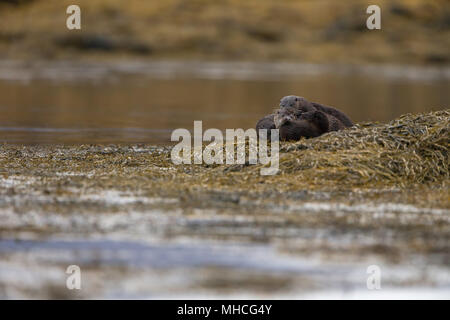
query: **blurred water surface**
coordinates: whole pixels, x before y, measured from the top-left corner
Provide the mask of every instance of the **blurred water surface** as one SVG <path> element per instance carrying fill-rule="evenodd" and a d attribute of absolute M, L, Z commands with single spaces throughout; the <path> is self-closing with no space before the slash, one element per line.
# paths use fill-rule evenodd
<path fill-rule="evenodd" d="M 60 63 L 29 65 L 5 61 L 0 64 L 0 142 L 32 144 L 37 143 L 141 143 L 164 144 L 170 142 L 170 134 L 173 129 L 182 128 L 193 129 L 193 120 L 203 120 L 203 128 L 252 128 L 258 119 L 276 108 L 281 97 L 290 94 L 302 95 L 313 101 L 337 107 L 347 113 L 355 122 L 370 121 L 389 121 L 402 114 L 444 109 L 449 105 L 450 71 L 445 69 L 419 67 L 373 66 L 351 67 L 280 63 L 214 63 L 160 62 L 153 63 L 75 64 Z"/>

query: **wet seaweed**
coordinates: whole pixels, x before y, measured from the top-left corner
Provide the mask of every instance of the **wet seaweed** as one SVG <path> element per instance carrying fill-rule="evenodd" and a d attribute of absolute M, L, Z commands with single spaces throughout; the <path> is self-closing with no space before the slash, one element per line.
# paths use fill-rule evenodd
<path fill-rule="evenodd" d="M 4 181 L 12 181 L 8 187 L 7 193 L 36 191 L 44 193 L 63 195 L 68 192 L 92 192 L 111 189 L 139 193 L 146 196 L 173 197 L 189 202 L 202 202 L 200 194 L 219 193 L 239 204 L 239 197 L 243 196 L 258 200 L 288 198 L 292 194 L 308 190 L 312 192 L 348 192 L 352 190 L 374 190 L 422 188 L 437 190 L 431 193 L 441 201 L 440 206 L 448 207 L 449 158 L 448 160 L 450 110 L 418 114 L 407 114 L 386 124 L 380 123 L 362 123 L 345 130 L 329 133 L 313 139 L 305 139 L 295 142 L 280 142 L 279 174 L 261 177 L 260 170 L 263 165 L 238 164 L 232 165 L 183 164 L 175 165 L 171 160 L 171 147 L 98 145 L 64 146 L 33 146 L 3 145 L 0 150 L 0 174 Z M 248 156 L 248 145 L 245 150 Z"/>
<path fill-rule="evenodd" d="M 447 183 L 449 178 L 449 164 L 448 151 L 450 139 L 449 133 L 450 125 L 450 114 L 448 110 L 419 114 L 407 114 L 386 124 L 374 123 L 363 123 L 342 131 L 329 133 L 317 138 L 284 145 L 281 150 L 285 152 L 280 159 L 280 169 L 284 172 L 292 174 L 301 173 L 303 177 L 311 180 L 315 177 L 331 181 L 339 180 L 340 183 L 363 184 L 378 182 L 394 183 L 400 186 L 433 182 L 440 183 Z"/>
<path fill-rule="evenodd" d="M 258 173 L 261 165 L 243 165 L 219 166 L 214 169 L 203 166 L 204 183 L 209 183 L 211 177 L 225 186 L 231 183 L 237 187 L 253 189 L 263 179 L 276 186 L 279 190 L 320 188 L 331 189 L 346 187 L 380 188 L 390 186 L 405 188 L 415 185 L 435 185 L 448 186 L 449 178 L 449 165 L 448 150 L 449 146 L 450 112 L 446 110 L 434 112 L 404 115 L 386 124 L 380 123 L 362 123 L 345 130 L 329 133 L 313 139 L 302 139 L 296 142 L 280 143 L 279 175 L 271 177 L 261 178 Z M 248 146 L 246 151 L 248 157 Z"/>

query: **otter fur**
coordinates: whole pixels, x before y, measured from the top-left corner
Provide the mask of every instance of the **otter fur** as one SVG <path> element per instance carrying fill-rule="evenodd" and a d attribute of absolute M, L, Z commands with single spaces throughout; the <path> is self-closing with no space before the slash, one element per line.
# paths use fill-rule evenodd
<path fill-rule="evenodd" d="M 353 126 L 353 123 L 348 116 L 341 111 L 333 107 L 327 106 L 314 102 L 309 101 L 303 97 L 292 95 L 283 97 L 280 101 L 280 108 L 287 107 L 295 107 L 303 112 L 307 112 L 317 110 L 333 116 L 341 122 L 345 127 L 349 127 Z"/>
<path fill-rule="evenodd" d="M 326 115 L 329 123 L 329 128 L 326 132 L 339 130 L 353 126 L 353 123 L 348 116 L 338 109 L 332 107 L 309 101 L 303 97 L 292 95 L 281 98 L 279 106 L 281 110 L 285 108 L 293 108 L 296 110 L 295 115 L 296 120 L 305 120 L 311 118 L 315 111 L 319 111 Z M 274 113 L 270 114 L 259 120 L 256 126 L 257 131 L 259 135 L 259 129 L 268 129 L 267 136 L 270 140 L 270 130 L 276 128 L 275 121 L 275 117 L 279 110 Z M 295 126 L 290 125 L 292 130 L 294 130 Z"/>
<path fill-rule="evenodd" d="M 323 112 L 315 110 L 304 113 L 299 112 L 297 108 L 290 107 L 279 108 L 274 117 L 274 123 L 277 129 L 279 129 L 280 140 L 299 140 L 301 137 L 310 138 L 316 137 L 330 131 L 336 131 L 343 127 L 339 120 L 338 120 L 332 116 L 328 115 Z"/>

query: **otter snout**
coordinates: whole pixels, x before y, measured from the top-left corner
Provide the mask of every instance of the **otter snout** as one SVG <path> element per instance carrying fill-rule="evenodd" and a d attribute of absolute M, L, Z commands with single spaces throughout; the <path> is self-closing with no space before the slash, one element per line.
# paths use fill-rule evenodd
<path fill-rule="evenodd" d="M 293 116 L 292 115 L 288 115 L 284 114 L 285 115 L 276 114 L 274 117 L 274 118 L 275 127 L 278 129 L 285 124 L 291 121 L 295 120 Z"/>

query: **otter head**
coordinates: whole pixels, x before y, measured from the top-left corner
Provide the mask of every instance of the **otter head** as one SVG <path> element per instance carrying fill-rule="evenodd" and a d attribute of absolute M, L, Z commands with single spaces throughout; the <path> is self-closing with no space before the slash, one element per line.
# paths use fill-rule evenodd
<path fill-rule="evenodd" d="M 280 101 L 280 105 L 279 103 L 280 108 L 292 107 L 297 109 L 303 112 L 308 112 L 316 110 L 316 108 L 309 101 L 302 97 L 293 95 L 283 97 Z"/>
<path fill-rule="evenodd" d="M 274 120 L 275 126 L 278 129 L 285 124 L 293 121 L 299 118 L 300 114 L 300 113 L 296 108 L 292 107 L 285 107 L 277 110 L 274 116 Z"/>

